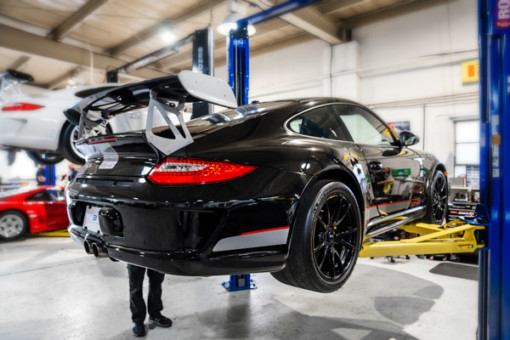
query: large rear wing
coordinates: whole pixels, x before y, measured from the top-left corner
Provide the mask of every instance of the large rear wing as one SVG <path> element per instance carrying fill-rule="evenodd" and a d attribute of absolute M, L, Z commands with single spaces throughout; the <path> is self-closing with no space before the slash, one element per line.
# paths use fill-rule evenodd
<path fill-rule="evenodd" d="M 181 71 L 178 75 L 149 80 L 117 87 L 99 92 L 85 98 L 69 109 L 65 111 L 65 115 L 72 124 L 79 125 L 80 134 L 79 139 L 86 137 L 85 131 L 90 131 L 93 127 L 106 121 L 116 115 L 142 108 L 148 107 L 148 111 L 145 132 L 148 141 L 164 154 L 168 155 L 192 143 L 193 140 L 187 128 L 181 111 L 186 103 L 199 102 L 203 101 L 229 108 L 237 108 L 236 99 L 229 85 L 223 80 L 210 76 L 190 71 Z M 157 109 L 173 134 L 175 138 L 164 138 L 153 133 L 154 113 Z M 182 133 L 176 127 L 166 113 L 174 113 L 179 120 Z"/>

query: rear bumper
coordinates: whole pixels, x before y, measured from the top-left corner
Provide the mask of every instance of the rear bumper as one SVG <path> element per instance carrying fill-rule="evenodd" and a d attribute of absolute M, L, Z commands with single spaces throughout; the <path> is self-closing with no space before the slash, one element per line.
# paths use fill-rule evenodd
<path fill-rule="evenodd" d="M 90 234 L 82 227 L 72 225 L 68 230 L 71 237 L 74 241 L 82 245 L 86 239 L 90 243 L 99 243 L 107 252 L 109 257 L 140 266 L 151 268 L 164 273 L 177 275 L 198 276 L 224 275 L 278 271 L 283 268 L 287 255 L 285 246 L 274 246 L 266 249 L 248 250 L 241 253 L 232 253 L 208 257 L 194 249 L 188 249 L 161 251 L 154 251 L 120 246 L 107 242 L 98 234 Z"/>
<path fill-rule="evenodd" d="M 271 174 L 259 172 L 257 180 L 244 178 L 232 185 L 212 184 L 198 189 L 193 187 L 183 188 L 160 187 L 140 179 L 132 180 L 128 186 L 117 186 L 108 182 L 105 186 L 77 181 L 68 186 L 68 211 L 72 225 L 69 229 L 72 238 L 79 243 L 87 240 L 101 244 L 110 257 L 145 267 L 149 267 L 168 274 L 204 276 L 277 271 L 283 268 L 288 252 L 288 242 L 299 196 L 306 182 L 301 174 L 279 175 L 279 170 L 270 170 Z M 85 211 L 91 206 L 96 207 L 101 233 L 88 232 Z M 271 185 L 264 185 L 264 181 L 270 181 Z"/>

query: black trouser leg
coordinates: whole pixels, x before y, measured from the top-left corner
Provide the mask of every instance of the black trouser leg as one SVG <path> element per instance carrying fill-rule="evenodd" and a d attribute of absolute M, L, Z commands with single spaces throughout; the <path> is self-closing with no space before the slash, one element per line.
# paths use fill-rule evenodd
<path fill-rule="evenodd" d="M 146 268 L 140 267 L 130 264 L 127 265 L 129 277 L 130 293 L 130 308 L 132 315 L 132 321 L 137 324 L 144 323 L 146 316 L 146 306 L 143 297 L 143 282 Z"/>
<path fill-rule="evenodd" d="M 161 299 L 162 293 L 162 284 L 164 280 L 164 274 L 151 269 L 147 269 L 147 274 L 149 278 L 148 308 L 149 315 L 154 318 L 160 316 L 163 309 L 162 298 Z"/>

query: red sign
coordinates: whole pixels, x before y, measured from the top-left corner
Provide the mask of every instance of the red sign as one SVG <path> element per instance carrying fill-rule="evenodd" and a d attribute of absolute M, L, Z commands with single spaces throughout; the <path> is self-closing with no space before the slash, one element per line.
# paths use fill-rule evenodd
<path fill-rule="evenodd" d="M 494 4 L 494 12 L 493 12 L 495 20 L 495 26 L 498 28 L 509 28 L 510 26 L 510 0 L 496 0 Z"/>

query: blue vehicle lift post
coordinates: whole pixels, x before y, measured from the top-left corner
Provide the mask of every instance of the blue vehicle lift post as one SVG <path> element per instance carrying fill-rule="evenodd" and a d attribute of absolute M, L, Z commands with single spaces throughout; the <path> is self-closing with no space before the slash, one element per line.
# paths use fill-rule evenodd
<path fill-rule="evenodd" d="M 227 63 L 229 84 L 236 95 L 237 99 L 237 104 L 240 106 L 248 104 L 249 86 L 249 50 L 248 25 L 254 25 L 308 5 L 317 0 L 291 0 L 277 5 L 248 17 L 237 21 L 238 29 L 230 31 L 227 40 Z M 241 275 L 230 275 L 230 280 L 221 284 L 229 291 L 252 289 L 256 288 L 256 284 L 251 279 L 250 274 L 243 274 Z"/>
<path fill-rule="evenodd" d="M 480 251 L 479 264 L 480 269 L 479 288 L 479 306 L 478 339 L 510 339 L 510 194 L 510 123 L 510 2 L 506 0 L 478 0 L 480 59 L 480 124 L 481 131 L 480 148 L 480 177 L 481 199 L 489 208 L 488 244 L 486 248 Z"/>
<path fill-rule="evenodd" d="M 48 185 L 55 185 L 56 183 L 56 174 L 55 165 L 46 165 L 45 168 L 45 184 Z"/>

